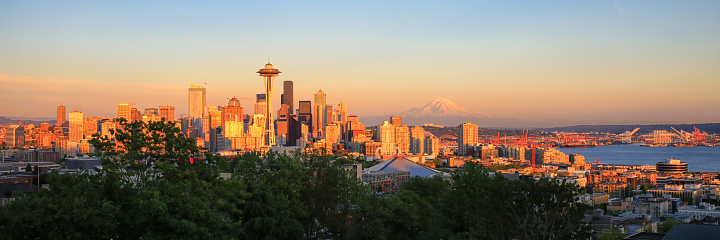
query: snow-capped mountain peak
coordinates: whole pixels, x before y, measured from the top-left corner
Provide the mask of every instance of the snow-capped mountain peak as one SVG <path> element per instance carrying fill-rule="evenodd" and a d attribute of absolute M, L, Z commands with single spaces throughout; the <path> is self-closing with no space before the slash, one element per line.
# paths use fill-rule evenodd
<path fill-rule="evenodd" d="M 421 108 L 414 108 L 408 111 L 401 113 L 400 116 L 458 116 L 481 117 L 488 117 L 488 115 L 473 111 L 470 111 L 463 108 L 449 100 L 444 98 L 437 98 Z"/>

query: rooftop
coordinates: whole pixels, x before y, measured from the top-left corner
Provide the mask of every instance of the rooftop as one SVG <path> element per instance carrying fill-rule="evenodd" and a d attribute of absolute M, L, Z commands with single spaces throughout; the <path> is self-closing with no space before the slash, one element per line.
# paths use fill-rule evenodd
<path fill-rule="evenodd" d="M 438 171 L 419 164 L 409 160 L 403 157 L 397 157 L 363 170 L 363 172 L 370 173 L 374 172 L 387 171 L 406 171 L 410 172 L 410 176 L 413 177 L 417 176 L 424 177 L 428 177 L 433 176 L 439 174 L 445 174 Z"/>

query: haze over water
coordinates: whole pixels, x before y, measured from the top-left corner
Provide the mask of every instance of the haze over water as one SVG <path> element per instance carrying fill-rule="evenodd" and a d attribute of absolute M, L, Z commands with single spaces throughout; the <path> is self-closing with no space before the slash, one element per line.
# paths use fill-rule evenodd
<path fill-rule="evenodd" d="M 689 171 L 720 172 L 720 147 L 642 147 L 638 144 L 630 145 L 615 145 L 601 146 L 589 148 L 559 148 L 557 149 L 567 154 L 577 153 L 584 156 L 587 162 L 594 162 L 597 158 L 601 163 L 614 164 L 649 165 L 654 166 L 656 162 L 660 162 L 667 158 L 677 159 L 688 163 Z"/>

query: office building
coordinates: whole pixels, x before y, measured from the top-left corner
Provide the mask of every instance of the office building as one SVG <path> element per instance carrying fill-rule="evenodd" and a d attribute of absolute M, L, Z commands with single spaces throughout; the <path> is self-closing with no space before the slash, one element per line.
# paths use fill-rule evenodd
<path fill-rule="evenodd" d="M 116 118 L 118 119 L 123 118 L 127 120 L 128 121 L 132 121 L 131 109 L 132 109 L 131 105 L 126 103 L 122 103 L 117 105 L 117 114 Z"/>
<path fill-rule="evenodd" d="M 343 123 L 344 124 L 347 120 L 347 107 L 345 103 L 341 101 L 342 102 L 339 102 L 336 110 L 335 111 L 335 117 L 336 117 L 335 121 L 338 121 Z"/>
<path fill-rule="evenodd" d="M 310 129 L 314 129 L 313 128 L 312 109 L 313 110 L 311 101 L 299 101 L 298 117 L 297 121 L 301 123 L 307 125 Z"/>
<path fill-rule="evenodd" d="M 93 135 L 94 134 L 98 133 L 98 128 L 99 122 L 104 119 L 101 117 L 84 117 L 83 126 L 83 135 L 89 137 Z"/>
<path fill-rule="evenodd" d="M 688 164 L 685 162 L 681 162 L 680 160 L 674 159 L 667 159 L 662 162 L 657 162 L 656 165 L 656 169 L 658 174 L 678 174 L 687 173 L 688 169 Z"/>
<path fill-rule="evenodd" d="M 130 120 L 131 122 L 140 121 L 142 120 L 142 113 L 136 108 L 134 107 L 130 109 L 131 114 L 131 118 Z"/>
<path fill-rule="evenodd" d="M 190 120 L 190 125 L 199 129 L 203 129 L 202 123 L 202 119 L 206 114 L 206 91 L 205 87 L 197 85 L 191 85 L 188 91 L 188 113 Z M 201 136 L 205 134 L 201 134 Z"/>
<path fill-rule="evenodd" d="M 69 115 L 69 142 L 73 142 L 77 143 L 81 142 L 79 141 L 84 138 L 83 134 L 84 128 L 84 120 L 83 113 L 77 110 L 72 112 Z"/>
<path fill-rule="evenodd" d="M 326 115 L 327 117 L 326 108 L 327 104 L 326 103 L 326 94 L 319 90 L 314 96 L 314 103 L 313 108 L 314 112 L 313 131 L 322 131 L 327 124 Z"/>
<path fill-rule="evenodd" d="M 9 148 L 16 148 L 23 147 L 25 142 L 25 133 L 24 126 L 22 125 L 10 125 L 6 130 L 5 137 L 6 143 L 6 147 Z"/>
<path fill-rule="evenodd" d="M 335 118 L 335 113 L 333 110 L 333 105 L 331 104 L 327 104 L 325 108 L 325 124 L 326 126 L 332 124 Z"/>
<path fill-rule="evenodd" d="M 67 115 L 66 117 L 67 111 L 66 113 L 66 108 L 64 105 L 61 105 L 57 106 L 57 121 L 56 126 L 61 127 L 67 120 Z"/>
<path fill-rule="evenodd" d="M 236 98 L 231 98 L 228 103 L 222 110 L 222 118 L 224 129 L 224 136 L 227 138 L 238 137 L 242 137 L 244 134 L 244 121 L 243 107 L 241 107 L 239 100 Z"/>
<path fill-rule="evenodd" d="M 266 99 L 266 95 L 264 94 L 256 94 L 256 101 L 254 105 L 254 110 L 253 114 L 258 114 L 265 115 L 265 112 L 267 104 Z"/>
<path fill-rule="evenodd" d="M 279 111 L 278 109 L 276 124 L 276 135 L 279 136 L 283 136 L 287 137 L 286 135 L 288 131 L 288 122 L 289 114 L 289 105 L 285 104 L 281 104 L 281 107 Z"/>
<path fill-rule="evenodd" d="M 419 126 L 416 126 L 411 129 L 410 151 L 410 152 L 417 155 L 423 155 L 424 153 L 424 146 L 425 132 L 423 128 Z"/>
<path fill-rule="evenodd" d="M 165 121 L 170 122 L 174 122 L 175 120 L 175 106 L 163 105 L 159 107 L 159 114 L 161 119 L 165 119 Z"/>
<path fill-rule="evenodd" d="M 395 139 L 396 147 L 398 148 L 398 152 L 401 153 L 406 154 L 410 152 L 410 130 L 408 126 L 396 126 L 395 129 Z"/>
<path fill-rule="evenodd" d="M 289 106 L 289 114 L 293 114 L 294 104 L 293 82 L 291 81 L 284 81 L 283 84 L 283 93 L 281 97 L 281 104 L 285 104 Z"/>
<path fill-rule="evenodd" d="M 212 106 L 207 106 L 207 110 L 206 110 L 210 123 L 210 129 L 218 128 L 219 127 L 223 126 L 223 110 L 221 106 L 220 106 L 210 105 Z"/>
<path fill-rule="evenodd" d="M 243 122 L 244 117 L 243 112 L 243 108 L 240 103 L 240 101 L 236 98 L 231 98 L 228 103 L 223 109 L 223 121 L 228 122 L 226 121 Z"/>
<path fill-rule="evenodd" d="M 391 124 L 397 127 L 402 126 L 402 117 L 400 116 L 392 116 L 390 119 Z"/>
<path fill-rule="evenodd" d="M 393 155 L 396 149 L 395 136 L 395 126 L 388 123 L 388 121 L 384 121 L 383 125 L 379 126 L 377 135 L 376 140 L 381 143 L 381 150 L 380 155 Z"/>

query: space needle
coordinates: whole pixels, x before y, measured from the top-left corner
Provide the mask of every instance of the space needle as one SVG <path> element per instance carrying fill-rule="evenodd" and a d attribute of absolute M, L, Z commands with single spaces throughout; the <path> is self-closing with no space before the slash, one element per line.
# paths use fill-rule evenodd
<path fill-rule="evenodd" d="M 273 68 L 273 65 L 268 62 L 265 66 L 265 68 L 261 69 L 257 72 L 264 80 L 265 85 L 266 101 L 265 117 L 264 136 L 264 146 L 272 146 L 276 145 L 275 136 L 274 125 L 272 111 L 272 94 L 274 81 L 275 77 L 282 73 L 277 69 Z"/>

